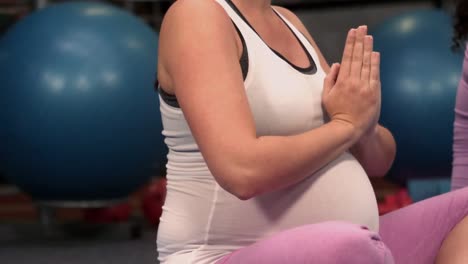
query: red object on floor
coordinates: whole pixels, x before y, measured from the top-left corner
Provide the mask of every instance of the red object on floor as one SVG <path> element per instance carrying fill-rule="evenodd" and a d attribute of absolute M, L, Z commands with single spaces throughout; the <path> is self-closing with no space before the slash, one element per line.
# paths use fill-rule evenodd
<path fill-rule="evenodd" d="M 130 217 L 132 210 L 131 206 L 127 203 L 123 203 L 115 206 L 110 207 L 98 208 L 90 208 L 84 210 L 84 220 L 95 223 L 105 223 L 120 222 L 127 221 Z"/>
<path fill-rule="evenodd" d="M 142 210 L 145 217 L 151 225 L 157 226 L 162 213 L 162 207 L 164 203 L 166 196 L 166 186 L 167 182 L 165 178 L 160 178 L 160 179 L 153 181 L 149 186 L 144 192 L 142 199 Z"/>
<path fill-rule="evenodd" d="M 407 190 L 406 189 L 402 189 L 397 193 L 399 204 L 400 204 L 400 208 L 407 206 L 413 203 L 413 202 Z"/>
<path fill-rule="evenodd" d="M 393 194 L 386 196 L 384 202 L 379 203 L 378 206 L 379 214 L 382 215 L 409 205 L 413 203 L 413 202 L 407 190 L 405 189 L 400 189 L 399 191 Z"/>

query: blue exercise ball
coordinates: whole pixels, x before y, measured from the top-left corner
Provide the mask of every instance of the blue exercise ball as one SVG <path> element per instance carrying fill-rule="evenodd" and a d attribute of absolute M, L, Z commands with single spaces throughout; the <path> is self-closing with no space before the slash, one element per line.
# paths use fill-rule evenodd
<path fill-rule="evenodd" d="M 397 143 L 397 152 L 396 159 L 389 177 L 402 182 L 409 178 L 426 177 L 445 177 L 450 176 L 451 170 L 454 111 L 456 92 L 461 72 L 463 57 L 463 52 L 452 52 L 451 47 L 452 25 L 450 16 L 442 11 L 438 10 L 418 10 L 402 14 L 391 18 L 385 21 L 372 32 L 376 50 L 381 52 L 382 111 L 381 112 L 381 123 L 392 131 Z"/>
<path fill-rule="evenodd" d="M 155 169 L 162 167 L 167 153 L 161 132 L 162 128 L 158 98 L 152 87 L 156 76 L 158 34 L 135 16 L 114 6 L 95 2 L 69 2 L 49 6 L 22 19 L 9 30 L 0 41 L 0 104 L 3 108 L 0 112 L 0 159 L 6 173 L 6 178 L 39 201 L 100 201 L 124 198 L 148 181 Z"/>

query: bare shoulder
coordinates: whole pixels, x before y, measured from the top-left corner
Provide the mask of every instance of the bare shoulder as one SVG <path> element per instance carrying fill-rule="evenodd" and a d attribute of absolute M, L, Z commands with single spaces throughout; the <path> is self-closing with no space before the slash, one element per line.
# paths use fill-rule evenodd
<path fill-rule="evenodd" d="M 173 3 L 164 16 L 161 28 L 161 34 L 169 27 L 176 25 L 183 26 L 189 33 L 191 28 L 204 28 L 208 26 L 214 26 L 221 27 L 229 25 L 229 18 L 221 6 L 213 0 L 178 0 Z"/>
<path fill-rule="evenodd" d="M 166 13 L 166 17 L 170 17 L 175 14 L 179 14 L 183 13 L 190 16 L 190 14 L 204 13 L 208 15 L 217 13 L 218 12 L 223 11 L 222 7 L 215 1 L 211 0 L 176 0 L 170 7 Z"/>
<path fill-rule="evenodd" d="M 177 65 L 189 58 L 186 54 L 197 52 L 205 52 L 210 49 L 221 48 L 230 53 L 232 42 L 237 51 L 235 33 L 233 26 L 229 17 L 221 5 L 212 0 L 177 0 L 171 6 L 164 16 L 160 30 L 159 36 L 158 59 L 158 79 L 160 83 L 169 93 L 173 93 L 171 75 L 177 69 Z M 177 59 L 180 54 L 183 54 L 182 59 Z"/>

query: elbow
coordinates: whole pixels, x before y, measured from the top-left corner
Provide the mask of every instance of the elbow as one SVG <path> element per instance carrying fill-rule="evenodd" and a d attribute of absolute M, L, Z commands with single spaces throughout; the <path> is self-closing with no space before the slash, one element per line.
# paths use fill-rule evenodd
<path fill-rule="evenodd" d="M 381 171 L 373 172 L 365 172 L 367 173 L 369 177 L 374 178 L 382 178 L 387 175 L 388 170 L 379 170 Z"/>
<path fill-rule="evenodd" d="M 368 177 L 378 178 L 385 177 L 388 173 L 392 167 L 394 159 L 394 155 L 389 157 L 388 159 L 381 162 L 380 164 L 381 165 L 373 163 L 374 167 L 370 166 L 366 169 L 366 173 L 370 176 Z"/>
<path fill-rule="evenodd" d="M 250 200 L 250 199 L 255 197 L 256 195 L 255 196 L 254 192 L 244 189 L 236 192 L 231 193 L 238 198 L 238 199 L 243 201 Z"/>
<path fill-rule="evenodd" d="M 253 198 L 258 195 L 259 191 L 258 193 L 256 186 L 248 181 L 248 176 L 246 175 L 236 175 L 236 176 L 232 178 L 241 178 L 236 180 L 232 180 L 229 184 L 224 185 L 221 185 L 221 187 L 239 199 L 245 201 Z"/>
<path fill-rule="evenodd" d="M 257 183 L 255 174 L 252 169 L 241 168 L 243 169 L 232 170 L 222 173 L 213 174 L 216 180 L 221 187 L 228 192 L 239 199 L 244 201 L 253 198 L 259 194 L 260 192 L 258 183 Z"/>

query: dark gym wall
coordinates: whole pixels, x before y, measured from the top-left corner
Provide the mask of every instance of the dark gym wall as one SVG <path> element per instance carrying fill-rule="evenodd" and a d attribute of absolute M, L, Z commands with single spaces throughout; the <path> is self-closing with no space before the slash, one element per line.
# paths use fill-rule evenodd
<path fill-rule="evenodd" d="M 364 24 L 368 25 L 371 32 L 376 26 L 387 18 L 407 11 L 424 8 L 426 9 L 435 7 L 430 1 L 418 3 L 376 4 L 364 6 L 350 6 L 337 8 L 321 9 L 293 10 L 301 19 L 311 33 L 314 39 L 327 60 L 329 64 L 340 61 L 347 32 L 349 28 L 358 26 Z"/>

